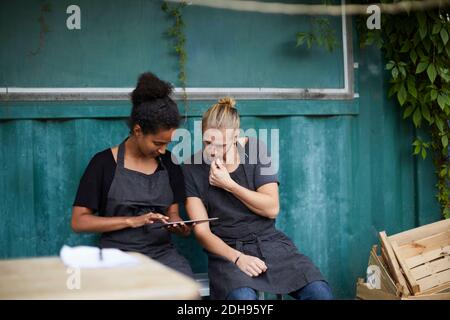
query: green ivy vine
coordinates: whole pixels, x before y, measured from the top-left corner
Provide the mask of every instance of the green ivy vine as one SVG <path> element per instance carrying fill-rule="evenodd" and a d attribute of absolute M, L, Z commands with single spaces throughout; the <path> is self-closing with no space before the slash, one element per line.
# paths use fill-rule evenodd
<path fill-rule="evenodd" d="M 413 12 L 396 15 L 381 15 L 381 30 L 369 30 L 366 26 L 366 17 L 358 17 L 357 24 L 361 47 L 374 44 L 382 49 L 387 62 L 386 68 L 390 73 L 388 97 L 395 97 L 403 110 L 403 118 L 411 120 L 416 128 L 422 128 L 426 135 L 425 137 L 418 136 L 412 143 L 414 155 L 421 155 L 424 160 L 429 152 L 432 155 L 437 177 L 437 199 L 440 204 L 442 215 L 446 218 L 450 218 L 450 168 L 449 164 L 450 112 L 450 18 L 448 9 L 438 8 L 424 12 Z"/>
<path fill-rule="evenodd" d="M 368 29 L 366 25 L 367 16 L 356 16 L 357 28 L 361 47 L 372 45 L 378 46 L 383 52 L 390 78 L 388 97 L 395 97 L 403 111 L 403 118 L 411 121 L 416 128 L 422 128 L 420 132 L 425 132 L 423 137 L 419 135 L 412 143 L 413 155 L 420 155 L 424 160 L 429 153 L 433 158 L 437 180 L 437 198 L 444 218 L 450 218 L 450 161 L 449 157 L 450 117 L 450 12 L 448 8 L 441 7 L 425 12 L 411 12 L 394 15 L 381 15 L 381 29 Z M 313 22 L 314 32 L 298 32 L 297 37 L 297 46 L 306 44 L 310 49 L 314 43 L 331 51 L 334 47 L 333 35 L 330 24 L 316 18 Z M 371 5 L 373 0 L 362 0 L 349 2 Z M 398 0 L 381 0 L 382 3 L 400 2 Z"/>
<path fill-rule="evenodd" d="M 170 19 L 173 19 L 173 24 L 166 32 L 167 36 L 173 39 L 174 43 L 173 47 L 176 54 L 178 58 L 178 68 L 179 66 L 178 78 L 183 90 L 183 99 L 185 106 L 185 112 L 187 112 L 188 106 L 188 102 L 186 90 L 187 82 L 186 72 L 186 68 L 187 54 L 185 48 L 186 39 L 184 31 L 185 24 L 183 19 L 182 10 L 187 4 L 186 2 L 174 3 L 170 4 L 165 1 L 162 4 L 161 8 L 166 14 Z"/>
<path fill-rule="evenodd" d="M 310 17 L 310 22 L 311 30 L 307 32 L 297 32 L 296 37 L 297 42 L 296 45 L 298 47 L 304 45 L 306 45 L 309 50 L 314 45 L 326 48 L 329 52 L 333 52 L 339 45 L 339 44 L 336 38 L 335 29 L 331 27 L 330 19 L 323 17 Z M 333 0 L 322 0 L 322 4 L 327 5 L 334 4 Z"/>
<path fill-rule="evenodd" d="M 296 36 L 297 41 L 296 46 L 298 47 L 304 45 L 306 45 L 309 50 L 313 45 L 317 45 L 320 47 L 325 47 L 329 52 L 333 52 L 339 45 L 336 39 L 335 30 L 331 26 L 329 18 L 312 17 L 310 20 L 310 25 L 312 26 L 312 30 L 308 32 L 298 32 Z"/>

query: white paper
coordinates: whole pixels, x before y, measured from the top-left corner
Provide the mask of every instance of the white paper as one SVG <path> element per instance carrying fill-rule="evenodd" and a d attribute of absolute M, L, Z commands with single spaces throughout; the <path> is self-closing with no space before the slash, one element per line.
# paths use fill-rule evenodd
<path fill-rule="evenodd" d="M 122 266 L 131 266 L 139 264 L 139 259 L 118 249 L 108 248 L 102 250 L 102 255 L 100 255 L 100 250 L 98 247 L 82 246 L 72 247 L 64 245 L 60 251 L 60 257 L 65 265 L 72 268 L 106 268 Z"/>

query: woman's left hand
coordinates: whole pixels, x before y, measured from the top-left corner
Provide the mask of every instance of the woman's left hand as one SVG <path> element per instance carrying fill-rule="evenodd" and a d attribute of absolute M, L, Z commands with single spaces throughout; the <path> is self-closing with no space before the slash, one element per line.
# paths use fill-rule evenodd
<path fill-rule="evenodd" d="M 231 177 L 229 173 L 225 167 L 220 160 L 221 159 L 215 159 L 211 164 L 209 176 L 209 183 L 214 186 L 224 189 L 227 191 L 231 192 L 232 187 L 235 185 L 235 182 Z"/>
<path fill-rule="evenodd" d="M 189 236 L 192 230 L 195 225 L 195 223 L 188 225 L 184 224 L 180 219 L 180 223 L 169 225 L 166 227 L 169 231 L 181 236 Z M 175 221 L 170 221 L 173 222 L 177 222 Z"/>

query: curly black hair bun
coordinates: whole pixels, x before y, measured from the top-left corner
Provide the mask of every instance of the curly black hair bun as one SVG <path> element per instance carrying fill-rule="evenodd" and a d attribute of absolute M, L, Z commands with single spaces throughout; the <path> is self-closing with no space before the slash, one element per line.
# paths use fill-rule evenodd
<path fill-rule="evenodd" d="M 140 75 L 138 81 L 136 88 L 133 91 L 131 95 L 131 99 L 134 106 L 136 106 L 144 102 L 156 99 L 168 97 L 173 91 L 173 87 L 171 84 L 160 79 L 157 76 L 150 72 L 147 72 Z"/>
<path fill-rule="evenodd" d="M 154 134 L 161 130 L 165 130 L 179 127 L 180 117 L 177 105 L 170 97 L 174 87 L 171 84 L 160 79 L 151 72 L 147 72 L 140 75 L 136 87 L 131 94 L 132 108 L 128 123 L 131 133 L 135 125 L 139 125 L 144 134 L 150 133 Z"/>

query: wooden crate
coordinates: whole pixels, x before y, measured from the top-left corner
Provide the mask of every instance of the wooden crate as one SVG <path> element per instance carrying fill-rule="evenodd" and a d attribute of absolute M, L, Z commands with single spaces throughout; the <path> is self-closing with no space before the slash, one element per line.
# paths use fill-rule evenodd
<path fill-rule="evenodd" d="M 412 294 L 409 288 L 406 280 L 402 270 L 395 256 L 395 254 L 385 232 L 384 231 L 379 233 L 380 237 L 381 246 L 382 258 L 388 266 L 389 273 L 397 287 L 398 287 L 400 292 L 399 295 L 402 296 L 408 296 Z"/>
<path fill-rule="evenodd" d="M 366 282 L 365 284 L 363 279 L 359 279 L 356 288 L 356 298 L 360 300 L 450 300 L 450 292 L 446 292 L 431 294 L 424 294 L 415 296 L 401 297 L 385 291 L 381 289 L 371 289 Z"/>
<path fill-rule="evenodd" d="M 394 282 L 388 271 L 388 267 L 385 263 L 383 258 L 377 254 L 377 250 L 378 246 L 374 245 L 370 253 L 368 267 L 374 266 L 379 268 L 380 272 L 379 276 L 380 280 L 380 290 L 387 293 L 397 296 L 401 296 L 401 289 L 399 285 Z"/>
<path fill-rule="evenodd" d="M 385 232 L 380 232 L 380 236 L 384 257 L 388 265 L 395 282 L 400 284 L 401 288 L 404 289 L 405 284 L 404 280 L 406 280 L 406 287 L 411 294 L 415 296 L 435 294 L 450 289 L 450 219 L 440 221 L 390 236 L 386 236 Z"/>

